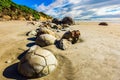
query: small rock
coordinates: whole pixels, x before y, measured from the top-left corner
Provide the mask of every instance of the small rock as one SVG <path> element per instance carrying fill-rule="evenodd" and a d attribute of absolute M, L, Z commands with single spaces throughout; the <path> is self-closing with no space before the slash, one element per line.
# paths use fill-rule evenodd
<path fill-rule="evenodd" d="M 57 30 L 57 32 L 60 32 L 60 30 Z"/>
<path fill-rule="evenodd" d="M 61 31 L 67 31 L 65 29 L 61 29 Z"/>
<path fill-rule="evenodd" d="M 11 60 L 7 60 L 7 61 L 4 62 L 6 63 L 11 63 L 12 61 Z"/>
<path fill-rule="evenodd" d="M 34 30 L 30 31 L 25 35 L 30 36 L 36 36 L 37 34 L 38 33 Z"/>

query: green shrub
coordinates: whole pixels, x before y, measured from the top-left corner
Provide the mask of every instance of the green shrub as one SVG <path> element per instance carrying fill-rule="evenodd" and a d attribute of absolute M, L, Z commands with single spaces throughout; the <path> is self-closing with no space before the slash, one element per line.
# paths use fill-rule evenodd
<path fill-rule="evenodd" d="M 36 13 L 34 14 L 33 15 L 33 16 L 35 19 L 36 20 L 40 19 L 40 15 Z"/>

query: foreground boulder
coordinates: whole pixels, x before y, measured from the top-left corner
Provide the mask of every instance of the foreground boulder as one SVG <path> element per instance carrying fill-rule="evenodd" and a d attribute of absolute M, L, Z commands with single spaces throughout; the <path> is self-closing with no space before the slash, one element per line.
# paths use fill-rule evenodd
<path fill-rule="evenodd" d="M 42 47 L 55 44 L 55 43 L 57 39 L 57 38 L 52 35 L 48 34 L 44 34 L 37 36 L 37 38 L 35 42 L 36 44 Z"/>
<path fill-rule="evenodd" d="M 73 25 L 74 23 L 73 19 L 70 17 L 64 17 L 62 20 L 62 24 L 64 24 Z"/>
<path fill-rule="evenodd" d="M 109 25 L 105 22 L 100 22 L 99 25 L 106 26 L 107 26 Z"/>
<path fill-rule="evenodd" d="M 52 54 L 53 53 L 47 50 L 43 49 L 42 48 L 35 45 L 36 46 L 34 46 L 28 50 L 28 51 L 25 56 L 21 59 L 18 65 L 18 69 L 19 73 L 23 75 L 24 76 L 32 78 L 41 77 L 49 74 L 55 70 L 58 64 L 56 57 Z"/>

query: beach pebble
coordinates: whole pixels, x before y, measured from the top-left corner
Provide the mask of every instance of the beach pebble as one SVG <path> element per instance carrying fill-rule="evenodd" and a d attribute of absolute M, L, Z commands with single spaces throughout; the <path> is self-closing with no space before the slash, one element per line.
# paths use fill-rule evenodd
<path fill-rule="evenodd" d="M 6 63 L 11 63 L 12 61 L 11 60 L 7 60 L 7 61 L 4 62 Z"/>
<path fill-rule="evenodd" d="M 36 36 L 37 34 L 36 30 L 31 30 L 33 31 L 30 31 L 25 35 L 30 36 Z"/>
<path fill-rule="evenodd" d="M 60 30 L 57 30 L 57 32 L 60 32 Z"/>

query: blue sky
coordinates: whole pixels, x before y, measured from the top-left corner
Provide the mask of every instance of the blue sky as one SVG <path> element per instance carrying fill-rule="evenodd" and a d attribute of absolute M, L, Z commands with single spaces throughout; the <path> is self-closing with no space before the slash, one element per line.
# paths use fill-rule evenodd
<path fill-rule="evenodd" d="M 61 18 L 63 18 L 65 16 L 70 16 L 75 19 L 89 19 L 104 18 L 110 18 L 108 19 L 115 18 L 120 18 L 120 0 L 11 0 L 14 2 L 18 4 L 20 4 L 25 5 L 38 11 L 42 11 L 43 12 L 54 17 Z"/>

